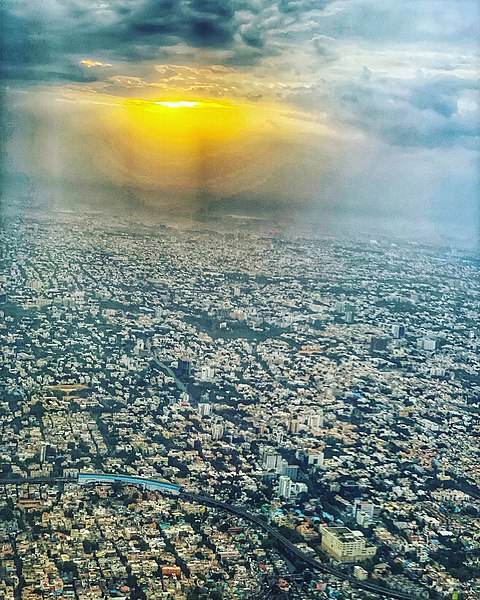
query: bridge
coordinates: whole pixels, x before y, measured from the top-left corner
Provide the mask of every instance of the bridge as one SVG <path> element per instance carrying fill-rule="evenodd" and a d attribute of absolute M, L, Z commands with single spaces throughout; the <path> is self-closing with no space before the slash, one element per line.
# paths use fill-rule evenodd
<path fill-rule="evenodd" d="M 170 483 L 141 477 L 111 474 L 79 473 L 76 479 L 80 485 L 85 485 L 90 483 L 107 484 L 111 484 L 116 482 L 121 484 L 138 486 L 151 491 L 161 491 L 176 494 L 180 493 L 181 487 Z"/>
<path fill-rule="evenodd" d="M 186 500 L 215 508 L 240 517 L 254 524 L 276 540 L 280 549 L 293 561 L 299 565 L 303 565 L 349 583 L 354 587 L 395 600 L 416 600 L 416 597 L 401 591 L 380 586 L 359 580 L 333 567 L 324 564 L 317 559 L 306 554 L 280 533 L 277 528 L 271 525 L 258 516 L 246 510 L 242 507 L 229 504 L 208 496 L 186 491 L 182 487 L 166 482 L 142 477 L 117 474 L 91 473 L 80 473 L 76 476 L 47 478 L 49 477 L 29 478 L 0 478 L 0 485 L 48 484 L 52 485 L 70 483 L 82 485 L 95 484 L 110 484 L 117 483 L 136 486 L 153 491 L 165 492 L 170 494 L 177 495 Z"/>

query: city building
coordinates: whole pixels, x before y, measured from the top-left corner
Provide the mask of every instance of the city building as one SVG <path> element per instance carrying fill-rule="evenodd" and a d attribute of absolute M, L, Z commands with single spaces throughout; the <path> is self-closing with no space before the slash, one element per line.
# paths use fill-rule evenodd
<path fill-rule="evenodd" d="M 365 537 L 360 531 L 353 531 L 345 527 L 321 525 L 320 530 L 322 538 L 321 547 L 335 558 L 341 562 L 355 562 L 365 560 L 374 556 L 376 552 L 376 548 L 367 544 Z"/>

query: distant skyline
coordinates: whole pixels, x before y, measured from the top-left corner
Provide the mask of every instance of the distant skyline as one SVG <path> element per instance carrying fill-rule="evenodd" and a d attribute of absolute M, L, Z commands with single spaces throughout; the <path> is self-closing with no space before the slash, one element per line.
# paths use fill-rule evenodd
<path fill-rule="evenodd" d="M 11 202 L 10 185 L 18 181 L 34 195 L 72 203 L 84 201 L 99 208 L 127 202 L 166 207 L 188 213 L 235 212 L 274 216 L 297 222 L 371 219 L 397 224 L 401 230 L 425 230 L 432 239 L 445 237 L 476 246 L 479 233 L 479 8 L 476 0 L 278 0 L 45 0 L 38 4 L 23 0 L 5 0 L 0 8 L 2 101 L 4 117 L 3 203 Z"/>

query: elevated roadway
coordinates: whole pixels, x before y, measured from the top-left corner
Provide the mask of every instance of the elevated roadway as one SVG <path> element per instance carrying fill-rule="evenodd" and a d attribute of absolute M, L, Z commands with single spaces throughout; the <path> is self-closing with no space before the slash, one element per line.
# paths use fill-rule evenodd
<path fill-rule="evenodd" d="M 271 525 L 258 516 L 246 510 L 242 507 L 233 505 L 220 501 L 208 496 L 187 491 L 181 487 L 167 482 L 141 477 L 116 474 L 94 473 L 79 473 L 77 477 L 37 478 L 8 478 L 0 479 L 0 485 L 47 484 L 52 484 L 76 483 L 80 485 L 97 484 L 112 484 L 116 482 L 121 484 L 138 486 L 153 491 L 165 492 L 169 494 L 177 495 L 186 500 L 215 508 L 233 514 L 253 523 L 277 541 L 280 550 L 299 565 L 303 565 L 349 583 L 354 587 L 395 600 L 416 600 L 416 597 L 401 591 L 380 586 L 359 580 L 306 554 L 280 533 L 277 528 Z"/>

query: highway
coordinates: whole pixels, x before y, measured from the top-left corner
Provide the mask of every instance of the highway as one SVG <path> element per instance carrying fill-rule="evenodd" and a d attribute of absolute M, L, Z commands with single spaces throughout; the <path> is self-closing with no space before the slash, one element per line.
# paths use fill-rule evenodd
<path fill-rule="evenodd" d="M 258 516 L 251 513 L 240 507 L 231 505 L 214 499 L 210 497 L 183 491 L 181 493 L 182 498 L 220 509 L 234 514 L 254 523 L 278 541 L 282 550 L 287 551 L 290 557 L 314 569 L 333 576 L 337 578 L 350 583 L 355 587 L 381 595 L 387 598 L 414 600 L 414 596 L 395 590 L 360 581 L 359 580 L 323 563 L 316 559 L 307 555 L 281 534 L 279 533 L 278 529 L 272 526 Z"/>
<path fill-rule="evenodd" d="M 292 559 L 313 569 L 335 577 L 341 580 L 348 582 L 357 588 L 383 596 L 389 599 L 410 600 L 417 598 L 403 592 L 361 581 L 334 568 L 324 564 L 317 559 L 307 555 L 285 537 L 274 527 L 256 515 L 241 507 L 222 502 L 211 497 L 186 491 L 179 486 L 170 483 L 142 477 L 116 474 L 92 473 L 81 473 L 74 477 L 40 478 L 8 478 L 0 479 L 0 485 L 46 484 L 52 484 L 76 483 L 80 485 L 86 485 L 92 483 L 104 484 L 121 483 L 129 485 L 134 485 L 148 489 L 177 495 L 186 500 L 225 511 L 238 516 L 253 523 L 266 532 L 278 542 L 280 548 Z"/>

